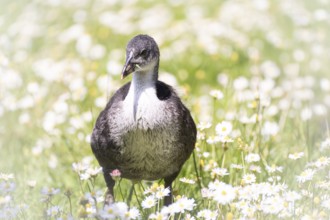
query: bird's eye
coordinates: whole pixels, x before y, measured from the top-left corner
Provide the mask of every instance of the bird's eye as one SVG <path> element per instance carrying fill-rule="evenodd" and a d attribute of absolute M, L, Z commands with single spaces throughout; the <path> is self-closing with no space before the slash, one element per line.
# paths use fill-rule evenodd
<path fill-rule="evenodd" d="M 140 53 L 141 58 L 142 57 L 146 57 L 147 55 L 147 50 L 142 50 Z"/>

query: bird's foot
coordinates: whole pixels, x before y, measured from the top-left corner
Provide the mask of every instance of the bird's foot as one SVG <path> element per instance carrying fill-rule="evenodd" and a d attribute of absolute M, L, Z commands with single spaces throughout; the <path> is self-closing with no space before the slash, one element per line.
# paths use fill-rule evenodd
<path fill-rule="evenodd" d="M 107 206 L 115 202 L 114 197 L 108 190 L 105 195 L 104 202 L 104 206 Z"/>

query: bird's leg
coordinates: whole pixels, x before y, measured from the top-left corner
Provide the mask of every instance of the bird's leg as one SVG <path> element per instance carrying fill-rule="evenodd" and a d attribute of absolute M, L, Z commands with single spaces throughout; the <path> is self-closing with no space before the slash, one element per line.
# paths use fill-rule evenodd
<path fill-rule="evenodd" d="M 104 178 L 108 189 L 105 195 L 104 205 L 109 205 L 115 201 L 113 189 L 115 184 L 115 182 L 112 178 L 110 174 L 110 171 L 112 170 L 104 169 L 103 168 Z"/>
<path fill-rule="evenodd" d="M 179 172 L 173 174 L 172 175 L 165 178 L 164 177 L 165 184 L 165 188 L 169 188 L 170 192 L 170 194 L 164 198 L 164 205 L 167 206 L 171 204 L 172 204 L 173 200 L 172 182 L 175 180 L 179 173 Z"/>
<path fill-rule="evenodd" d="M 132 184 L 129 194 L 127 201 L 127 205 L 130 206 L 130 202 L 131 202 L 134 189 L 134 187 L 135 183 L 133 181 Z"/>

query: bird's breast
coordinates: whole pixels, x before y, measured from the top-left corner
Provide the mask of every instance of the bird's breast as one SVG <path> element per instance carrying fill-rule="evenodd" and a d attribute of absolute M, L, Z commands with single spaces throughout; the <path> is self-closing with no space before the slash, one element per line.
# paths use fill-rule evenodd
<path fill-rule="evenodd" d="M 124 174 L 131 178 L 134 178 L 134 173 L 138 173 L 141 179 L 157 179 L 171 174 L 177 171 L 180 166 L 174 162 L 179 152 L 178 153 L 179 146 L 177 146 L 178 134 L 178 128 L 177 123 L 169 111 L 167 112 L 163 102 L 155 96 L 146 93 L 140 95 L 138 100 L 129 97 L 123 102 L 122 111 L 117 115 L 117 119 L 112 129 L 113 134 L 117 134 L 118 145 L 121 146 L 117 156 L 118 161 L 121 161 L 121 168 Z"/>

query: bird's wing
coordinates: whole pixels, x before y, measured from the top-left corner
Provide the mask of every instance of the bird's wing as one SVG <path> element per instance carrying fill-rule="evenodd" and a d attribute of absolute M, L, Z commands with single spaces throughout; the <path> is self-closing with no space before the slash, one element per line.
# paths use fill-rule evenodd
<path fill-rule="evenodd" d="M 107 104 L 105 108 L 98 117 L 94 127 L 91 139 L 91 147 L 93 152 L 99 163 L 103 167 L 108 167 L 108 168 L 116 166 L 116 162 L 114 156 L 114 151 L 118 150 L 119 146 L 114 142 L 113 137 L 110 136 L 110 126 L 112 118 L 109 112 L 125 99 L 127 95 L 130 86 L 130 82 L 129 82 L 116 91 L 116 92 L 111 98 Z"/>
<path fill-rule="evenodd" d="M 158 99 L 166 102 L 166 111 L 174 117 L 177 122 L 179 135 L 178 136 L 177 145 L 181 150 L 182 155 L 183 159 L 183 162 L 188 159 L 193 150 L 195 146 L 197 131 L 196 126 L 192 117 L 191 116 L 190 112 L 183 103 L 172 87 L 161 81 L 157 81 L 156 87 L 157 89 L 157 95 Z"/>

